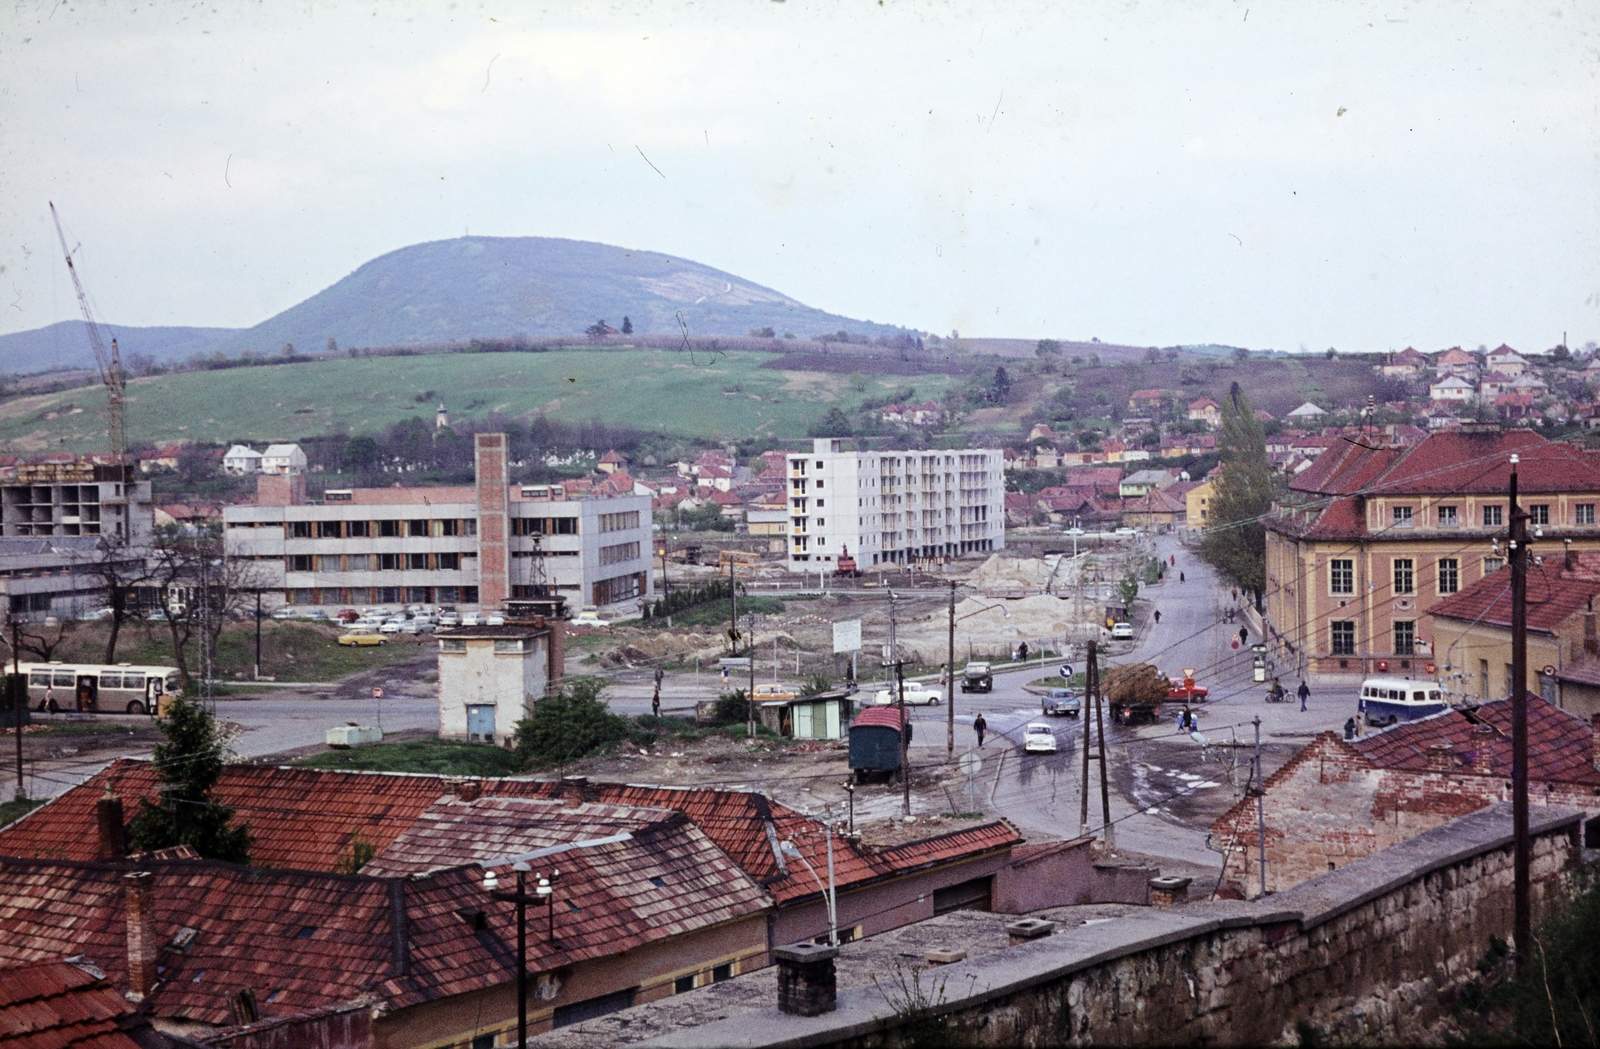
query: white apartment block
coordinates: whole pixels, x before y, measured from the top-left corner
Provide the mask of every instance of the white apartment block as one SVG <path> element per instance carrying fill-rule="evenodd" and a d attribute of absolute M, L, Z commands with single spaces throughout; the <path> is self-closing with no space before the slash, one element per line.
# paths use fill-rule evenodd
<path fill-rule="evenodd" d="M 813 452 L 788 455 L 789 534 L 789 569 L 809 572 L 849 554 L 861 568 L 884 563 L 906 563 L 1004 549 L 1003 453 L 997 449 L 975 449 L 865 452 L 843 451 L 839 440 L 816 439 Z"/>
<path fill-rule="evenodd" d="M 496 609 L 512 598 L 565 597 L 569 607 L 591 605 L 623 611 L 654 595 L 651 564 L 651 499 L 645 495 L 604 498 L 567 497 L 561 485 L 518 486 L 507 482 L 504 434 L 478 434 L 476 484 L 468 486 L 326 490 L 320 503 L 306 499 L 303 476 L 262 475 L 256 504 L 227 507 L 223 512 L 227 556 L 255 560 L 264 586 L 288 604 L 331 608 L 362 605 L 432 604 Z"/>

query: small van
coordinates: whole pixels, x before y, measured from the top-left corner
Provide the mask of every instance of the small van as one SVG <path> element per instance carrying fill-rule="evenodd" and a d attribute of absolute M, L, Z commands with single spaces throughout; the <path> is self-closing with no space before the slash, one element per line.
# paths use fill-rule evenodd
<path fill-rule="evenodd" d="M 1433 715 L 1448 709 L 1441 686 L 1435 682 L 1389 677 L 1375 677 L 1364 680 L 1361 685 L 1358 702 L 1358 713 L 1370 726 L 1384 727 Z"/>

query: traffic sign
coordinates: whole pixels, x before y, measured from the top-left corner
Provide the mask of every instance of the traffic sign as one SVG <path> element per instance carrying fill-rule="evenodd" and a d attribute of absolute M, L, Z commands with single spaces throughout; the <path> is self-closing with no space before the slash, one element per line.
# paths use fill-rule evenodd
<path fill-rule="evenodd" d="M 1240 647 L 1240 642 L 1236 638 L 1231 641 L 1231 648 L 1237 651 Z"/>
<path fill-rule="evenodd" d="M 959 759 L 959 766 L 963 774 L 971 777 L 981 771 L 983 764 L 982 758 L 976 752 L 968 752 Z"/>
<path fill-rule="evenodd" d="M 1186 679 L 1191 679 L 1195 676 L 1196 668 L 1192 667 L 1183 667 L 1183 674 Z"/>
<path fill-rule="evenodd" d="M 375 699 L 382 699 L 385 691 L 380 687 L 374 686 L 371 691 L 372 697 Z"/>
<path fill-rule="evenodd" d="M 1073 667 L 1068 664 L 1060 665 L 1058 672 L 1061 677 L 1065 679 L 1070 679 L 1074 673 Z"/>

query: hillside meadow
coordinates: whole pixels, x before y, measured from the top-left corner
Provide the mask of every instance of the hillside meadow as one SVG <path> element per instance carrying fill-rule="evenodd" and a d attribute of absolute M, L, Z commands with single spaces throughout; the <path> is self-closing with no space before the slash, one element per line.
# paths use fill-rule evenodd
<path fill-rule="evenodd" d="M 907 383 L 906 376 L 868 376 L 860 391 L 840 372 L 792 371 L 766 367 L 775 357 L 765 353 L 586 348 L 535 353 L 498 353 L 354 358 L 180 373 L 132 380 L 128 387 L 129 444 L 183 440 L 226 443 L 299 439 L 332 432 L 368 433 L 415 416 L 431 419 L 441 399 L 455 421 L 500 414 L 531 419 L 539 415 L 571 423 L 595 421 L 614 426 L 693 437 L 802 437 L 829 406 L 852 410 L 868 397 L 882 398 Z M 0 448 L 11 454 L 104 449 L 104 391 L 94 386 L 0 402 Z M 913 379 L 918 397 L 938 397 L 956 377 L 928 373 Z"/>

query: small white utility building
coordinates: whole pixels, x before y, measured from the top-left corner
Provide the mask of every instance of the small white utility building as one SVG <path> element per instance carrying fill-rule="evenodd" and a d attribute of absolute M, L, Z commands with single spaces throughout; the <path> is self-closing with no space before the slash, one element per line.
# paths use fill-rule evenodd
<path fill-rule="evenodd" d="M 438 643 L 440 738 L 510 745 L 517 723 L 531 711 L 533 703 L 545 696 L 552 682 L 560 679 L 564 652 L 562 624 L 537 621 L 529 623 L 515 622 L 497 626 L 467 627 L 440 631 L 435 635 Z"/>

